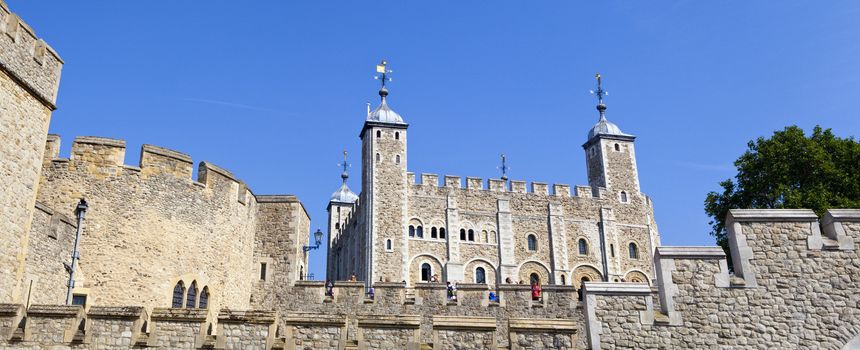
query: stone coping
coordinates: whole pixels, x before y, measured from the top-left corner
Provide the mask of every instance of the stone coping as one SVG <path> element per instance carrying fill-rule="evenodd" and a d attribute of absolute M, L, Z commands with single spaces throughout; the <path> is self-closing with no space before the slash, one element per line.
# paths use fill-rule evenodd
<path fill-rule="evenodd" d="M 576 292 L 576 288 L 574 286 L 570 285 L 541 285 L 541 287 L 542 291 L 549 292 L 549 291 L 554 292 L 569 292 L 573 293 Z"/>
<path fill-rule="evenodd" d="M 18 304 L 4 303 L 0 305 L 0 316 L 16 316 L 20 314 L 23 309 L 23 304 Z"/>
<path fill-rule="evenodd" d="M 468 283 L 459 283 L 455 285 L 458 290 L 479 291 L 488 291 L 490 287 L 486 284 Z"/>
<path fill-rule="evenodd" d="M 366 284 L 362 281 L 334 281 L 333 284 L 334 288 L 364 288 Z"/>
<path fill-rule="evenodd" d="M 495 330 L 497 327 L 495 317 L 455 316 L 432 316 L 432 324 L 434 329 L 446 329 L 463 330 L 467 329 L 472 330 Z"/>
<path fill-rule="evenodd" d="M 27 316 L 48 317 L 62 317 L 66 318 L 79 317 L 83 316 L 83 308 L 78 305 L 31 305 L 27 312 Z"/>
<path fill-rule="evenodd" d="M 180 321 L 195 322 L 201 322 L 206 321 L 209 310 L 207 309 L 196 309 L 174 308 L 156 308 L 152 310 L 151 320 L 168 321 L 175 321 L 182 322 Z"/>
<path fill-rule="evenodd" d="M 192 158 L 188 155 L 184 153 L 169 149 L 149 144 L 144 144 L 142 147 L 142 153 L 151 153 L 171 158 L 188 163 L 192 163 Z"/>
<path fill-rule="evenodd" d="M 257 195 L 255 196 L 258 203 L 289 203 L 298 202 L 297 196 L 290 194 L 284 194 L 282 195 Z"/>
<path fill-rule="evenodd" d="M 816 221 L 818 217 L 815 212 L 809 209 L 731 209 L 727 215 L 726 222 L 775 222 L 791 222 L 795 221 L 800 222 Z"/>
<path fill-rule="evenodd" d="M 217 317 L 219 323 L 239 323 L 262 324 L 274 324 L 277 317 L 276 311 L 260 310 L 254 310 L 242 311 L 225 309 L 221 309 Z"/>
<path fill-rule="evenodd" d="M 358 323 L 359 327 L 388 328 L 419 328 L 421 324 L 422 315 L 363 315 L 358 317 Z"/>
<path fill-rule="evenodd" d="M 577 326 L 575 321 L 566 319 L 544 319 L 522 318 L 513 318 L 509 320 L 509 327 L 510 331 L 525 331 L 530 332 L 543 331 L 547 331 L 567 333 L 573 333 L 577 331 Z"/>
<path fill-rule="evenodd" d="M 656 247 L 656 255 L 661 258 L 713 258 L 722 259 L 726 257 L 724 250 L 720 247 L 716 246 L 690 246 L 686 247 L 664 246 Z"/>
<path fill-rule="evenodd" d="M 405 289 L 406 287 L 406 283 L 404 282 L 377 282 L 373 284 L 374 288 L 401 288 Z"/>
<path fill-rule="evenodd" d="M 588 294 L 611 295 L 651 295 L 651 287 L 644 283 L 612 282 L 585 282 L 583 288 L 583 293 Z"/>
<path fill-rule="evenodd" d="M 445 283 L 437 282 L 421 282 L 423 283 L 418 283 L 414 285 L 415 290 L 416 289 L 438 289 L 445 290 L 447 286 Z"/>
<path fill-rule="evenodd" d="M 831 223 L 835 221 L 848 221 L 853 222 L 860 221 L 860 209 L 828 209 L 822 219 L 822 224 L 826 225 Z"/>
<path fill-rule="evenodd" d="M 313 325 L 336 326 L 340 327 L 346 325 L 346 319 L 345 315 L 320 314 L 310 313 L 290 313 L 283 317 L 284 322 L 289 325 Z"/>
<path fill-rule="evenodd" d="M 74 139 L 73 143 L 78 143 L 98 145 L 103 145 L 115 147 L 120 147 L 125 148 L 126 144 L 125 140 L 93 136 L 78 136 Z"/>
<path fill-rule="evenodd" d="M 304 280 L 294 281 L 294 286 L 297 287 L 322 287 L 326 284 L 325 283 L 324 281 L 316 281 Z"/>
<path fill-rule="evenodd" d="M 227 170 L 215 165 L 210 162 L 206 161 L 204 161 L 200 163 L 200 167 L 204 167 L 217 173 L 233 181 L 238 182 L 240 181 L 232 174 L 232 173 Z"/>
<path fill-rule="evenodd" d="M 87 318 L 102 319 L 122 319 L 133 320 L 146 317 L 145 307 L 136 306 L 128 307 L 106 306 L 91 306 L 87 313 Z"/>
<path fill-rule="evenodd" d="M 498 290 L 501 291 L 530 291 L 532 287 L 528 284 L 502 284 L 498 286 Z"/>

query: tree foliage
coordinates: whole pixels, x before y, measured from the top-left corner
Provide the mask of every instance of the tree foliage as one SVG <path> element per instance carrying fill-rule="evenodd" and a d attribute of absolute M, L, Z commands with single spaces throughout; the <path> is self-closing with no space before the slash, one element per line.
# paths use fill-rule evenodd
<path fill-rule="evenodd" d="M 812 209 L 820 215 L 830 208 L 860 208 L 860 145 L 853 137 L 841 138 L 834 136 L 830 129 L 823 130 L 817 125 L 809 137 L 798 126 L 790 126 L 781 131 L 776 131 L 769 140 L 762 137 L 748 143 L 748 150 L 734 162 L 738 172 L 735 178 L 721 181 L 721 192 L 709 192 L 705 201 L 705 211 L 711 218 L 712 234 L 728 254 L 728 246 L 725 219 L 729 209 L 802 208 Z"/>

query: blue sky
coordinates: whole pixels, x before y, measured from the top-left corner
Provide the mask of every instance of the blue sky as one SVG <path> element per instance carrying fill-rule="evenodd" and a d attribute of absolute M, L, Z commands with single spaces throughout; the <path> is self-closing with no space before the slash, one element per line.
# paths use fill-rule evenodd
<path fill-rule="evenodd" d="M 143 142 L 172 148 L 231 170 L 258 194 L 296 193 L 313 217 L 312 230 L 325 225 L 327 197 L 340 185 L 338 162 L 345 147 L 356 165 L 366 101 L 378 102 L 374 64 L 386 57 L 395 73 L 389 102 L 410 124 L 409 167 L 410 171 L 497 178 L 498 153 L 507 153 L 513 179 L 573 184 L 587 184 L 582 142 L 597 118 L 592 90 L 596 71 L 604 75 L 609 119 L 635 136 L 642 191 L 652 197 L 664 245 L 712 245 L 703 208 L 704 195 L 734 173 L 732 162 L 745 150 L 747 141 L 794 123 L 808 130 L 818 123 L 841 136 L 857 135 L 860 128 L 860 3 L 845 1 L 737 1 L 715 2 L 685 1 L 422 2 L 296 1 L 6 1 L 19 14 L 66 60 L 59 98 L 50 131 L 64 137 L 63 155 L 76 135 L 97 135 L 128 140 L 126 163 L 136 164 Z M 313 251 L 310 271 L 323 275 L 325 251 Z M 359 185 L 357 164 L 349 183 L 357 192 Z"/>

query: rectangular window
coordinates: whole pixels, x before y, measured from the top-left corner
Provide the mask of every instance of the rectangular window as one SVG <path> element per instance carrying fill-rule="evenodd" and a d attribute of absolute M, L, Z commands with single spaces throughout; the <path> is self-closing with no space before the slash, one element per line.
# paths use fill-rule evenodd
<path fill-rule="evenodd" d="M 72 305 L 75 305 L 86 306 L 87 296 L 83 294 L 74 294 L 72 298 Z"/>
<path fill-rule="evenodd" d="M 260 280 L 266 281 L 267 266 L 267 263 L 263 262 L 260 265 Z"/>

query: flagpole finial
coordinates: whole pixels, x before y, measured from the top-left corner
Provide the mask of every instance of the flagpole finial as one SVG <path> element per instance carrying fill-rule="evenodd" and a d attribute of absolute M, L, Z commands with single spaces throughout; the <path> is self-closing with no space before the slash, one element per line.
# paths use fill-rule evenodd
<path fill-rule="evenodd" d="M 393 71 L 388 68 L 388 63 L 384 58 L 380 63 L 376 65 L 376 71 L 379 75 L 374 78 L 381 81 L 381 86 L 379 94 L 384 104 L 386 98 L 388 94 L 388 91 L 386 87 L 386 83 L 392 81 L 390 75 Z"/>
<path fill-rule="evenodd" d="M 598 103 L 596 107 L 600 114 L 600 119 L 603 120 L 605 119 L 605 114 L 606 106 L 603 100 L 604 96 L 608 95 L 608 92 L 602 88 L 602 76 L 598 73 L 594 76 L 597 81 L 597 90 L 589 91 L 593 94 L 596 95 L 598 99 Z"/>
<path fill-rule="evenodd" d="M 349 176 L 348 173 L 348 169 L 350 165 L 347 161 L 347 152 L 345 149 L 343 152 L 343 162 L 339 164 L 338 165 L 342 166 L 343 170 L 342 174 L 341 175 L 342 179 L 345 184 Z"/>

